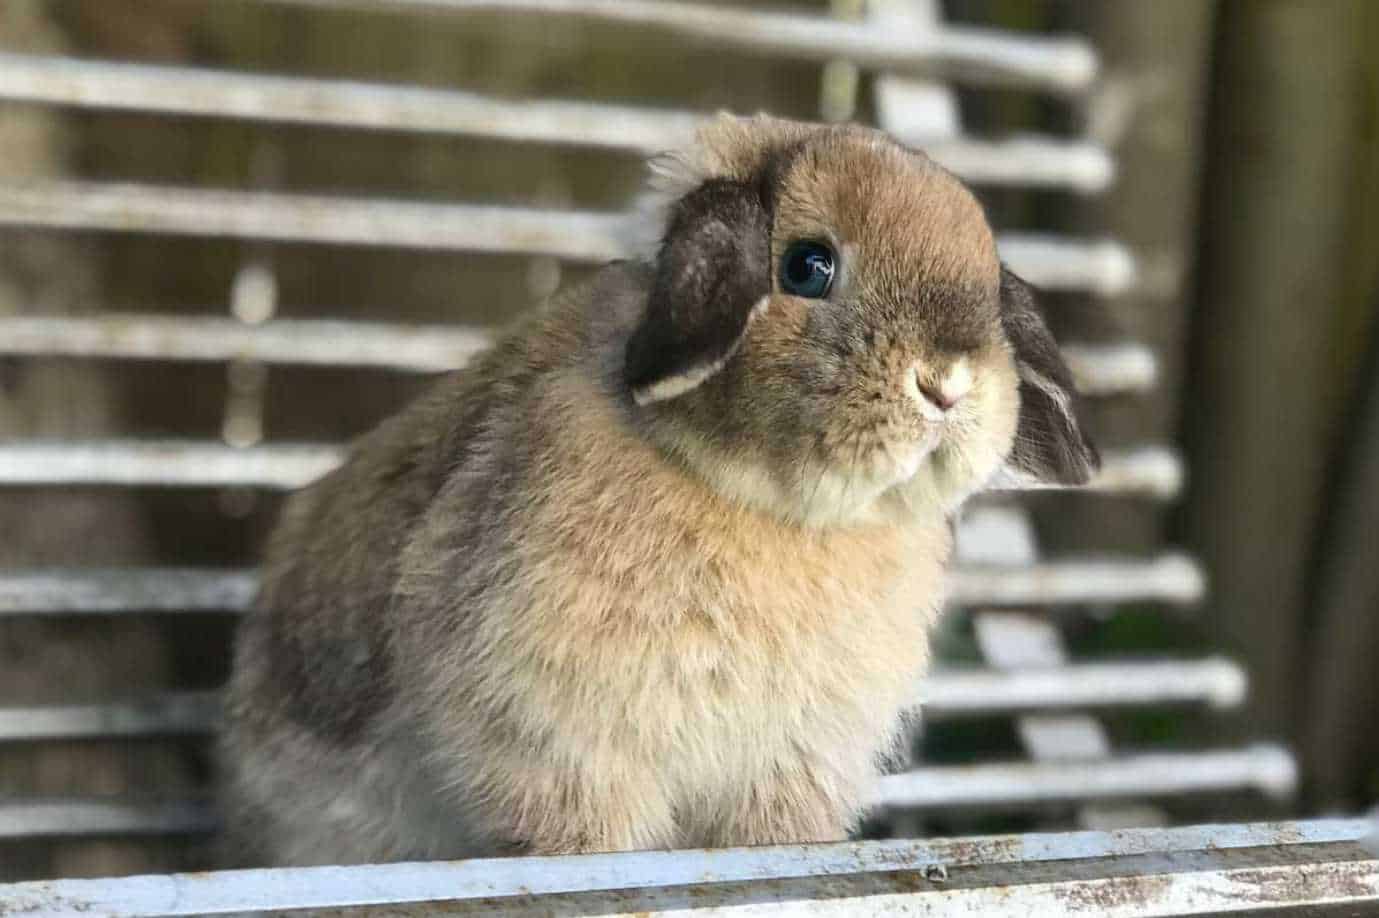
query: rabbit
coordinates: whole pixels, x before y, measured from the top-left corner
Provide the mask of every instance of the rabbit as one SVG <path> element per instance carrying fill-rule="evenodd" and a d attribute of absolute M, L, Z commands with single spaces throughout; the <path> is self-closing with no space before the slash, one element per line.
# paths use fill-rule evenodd
<path fill-rule="evenodd" d="M 514 326 L 486 353 L 354 444 L 344 465 L 291 498 L 268 547 L 261 591 L 238 636 L 222 749 L 231 839 L 249 862 L 296 865 L 832 841 L 852 833 L 921 690 L 930 626 L 942 602 L 954 512 L 1000 473 L 1041 482 L 1083 483 L 1099 462 L 1074 413 L 1075 387 L 1028 286 L 1003 266 L 981 206 L 963 184 L 926 157 L 871 129 L 724 115 L 705 122 L 686 149 L 656 159 L 645 212 L 643 255 L 609 264 Z"/>

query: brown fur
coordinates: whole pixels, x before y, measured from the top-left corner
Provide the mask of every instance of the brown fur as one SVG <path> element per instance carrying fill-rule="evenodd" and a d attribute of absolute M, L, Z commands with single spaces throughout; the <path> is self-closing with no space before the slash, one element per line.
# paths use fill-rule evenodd
<path fill-rule="evenodd" d="M 948 516 L 1010 453 L 1019 414 L 1017 358 L 1023 346 L 1003 329 L 999 263 L 981 210 L 955 179 L 872 131 L 723 118 L 661 178 L 678 201 L 709 180 L 729 182 L 675 219 L 693 235 L 651 264 L 615 264 L 514 329 L 494 351 L 357 444 L 347 465 L 292 499 L 270 550 L 261 598 L 241 631 L 225 744 L 229 814 L 245 861 L 311 863 L 840 839 L 851 829 L 918 685 L 949 548 Z M 769 213 L 772 265 L 796 237 L 831 241 L 843 270 L 826 301 L 787 296 L 766 275 L 718 283 L 736 248 L 720 244 L 737 219 L 759 222 L 758 205 Z M 630 340 L 665 308 L 644 372 L 679 382 L 640 403 L 625 378 Z M 918 392 L 961 365 L 970 367 L 971 391 L 939 421 Z M 682 331 L 685 346 L 711 349 L 659 358 Z M 676 297 L 733 296 L 689 307 Z"/>

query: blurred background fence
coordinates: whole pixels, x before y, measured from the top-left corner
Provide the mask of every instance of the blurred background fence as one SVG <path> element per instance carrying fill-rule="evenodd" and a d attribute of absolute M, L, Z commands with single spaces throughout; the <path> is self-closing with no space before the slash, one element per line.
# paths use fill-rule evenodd
<path fill-rule="evenodd" d="M 994 495 L 968 514 L 925 721 L 908 771 L 888 779 L 872 834 L 919 835 L 1352 811 L 1379 797 L 1378 680 L 1369 661 L 1379 654 L 1379 548 L 1367 530 L 1379 505 L 1379 396 L 1370 320 L 1379 290 L 1376 64 L 1379 12 L 1364 0 L 1108 3 L 896 0 L 693 4 L 548 0 L 486 4 L 448 0 L 5 0 L 0 15 L 0 880 L 204 866 L 213 819 L 207 746 L 236 611 L 252 592 L 252 565 L 284 491 L 331 467 L 342 443 L 396 409 L 437 371 L 463 363 L 496 327 L 617 252 L 618 215 L 642 181 L 641 161 L 715 108 L 881 124 L 976 185 L 1013 266 L 1047 289 L 1054 326 L 1087 393 L 1088 423 L 1109 461 L 1089 494 Z"/>

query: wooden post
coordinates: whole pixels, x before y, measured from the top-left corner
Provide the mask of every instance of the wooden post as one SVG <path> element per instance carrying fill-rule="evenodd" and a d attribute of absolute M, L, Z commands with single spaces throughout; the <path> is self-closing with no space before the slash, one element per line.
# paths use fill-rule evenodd
<path fill-rule="evenodd" d="M 1363 0 L 1322 0 L 1306 3 L 1255 0 L 1221 4 L 1203 212 L 1203 249 L 1190 379 L 1186 391 L 1186 434 L 1192 472 L 1185 535 L 1203 557 L 1214 580 L 1209 620 L 1217 643 L 1243 656 L 1252 675 L 1250 730 L 1292 736 L 1303 699 L 1306 580 L 1353 350 L 1339 339 L 1351 208 L 1357 196 L 1355 149 L 1363 125 L 1360 68 L 1366 49 Z"/>

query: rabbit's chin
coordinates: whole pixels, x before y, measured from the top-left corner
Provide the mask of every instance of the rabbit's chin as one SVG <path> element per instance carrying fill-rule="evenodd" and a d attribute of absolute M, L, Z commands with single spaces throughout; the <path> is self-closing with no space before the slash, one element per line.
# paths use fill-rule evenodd
<path fill-rule="evenodd" d="M 797 504 L 792 514 L 805 523 L 816 525 L 832 525 L 887 520 L 892 516 L 881 500 L 890 492 L 906 486 L 924 472 L 940 441 L 936 432 L 918 440 L 900 443 L 879 441 L 857 451 L 843 462 L 835 462 L 822 467 L 806 468 L 798 483 Z"/>

